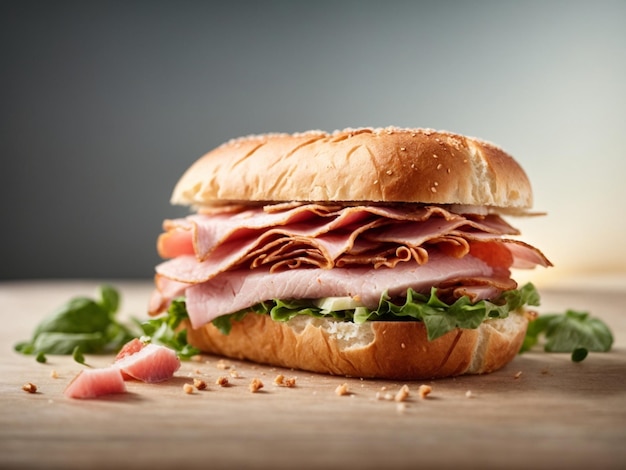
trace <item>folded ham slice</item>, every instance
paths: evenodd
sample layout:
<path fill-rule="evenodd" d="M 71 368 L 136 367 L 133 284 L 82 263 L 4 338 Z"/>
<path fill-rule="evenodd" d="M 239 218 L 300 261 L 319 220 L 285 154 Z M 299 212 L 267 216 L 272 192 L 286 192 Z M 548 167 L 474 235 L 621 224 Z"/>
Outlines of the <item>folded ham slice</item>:
<path fill-rule="evenodd" d="M 261 301 L 273 299 L 316 299 L 325 297 L 346 296 L 353 297 L 365 306 L 373 309 L 377 307 L 382 294 L 386 292 L 392 297 L 404 295 L 409 287 L 421 293 L 429 292 L 431 286 L 450 285 L 457 283 L 472 283 L 472 279 L 476 279 L 476 286 L 489 282 L 493 285 L 514 288 L 506 277 L 499 280 L 493 277 L 495 269 L 479 259 L 469 255 L 462 258 L 453 258 L 439 253 L 431 256 L 428 263 L 421 265 L 402 263 L 393 268 L 372 268 L 298 269 L 270 274 L 268 270 L 235 270 L 224 273 L 207 282 L 195 284 L 186 289 L 186 305 L 192 326 L 197 328 L 219 316 L 248 308 Z"/>
<path fill-rule="evenodd" d="M 158 245 L 160 256 L 169 259 L 156 267 L 156 290 L 151 300 L 150 311 L 154 314 L 164 310 L 175 296 L 185 295 L 192 324 L 197 327 L 221 315 L 244 309 L 261 301 L 277 298 L 318 298 L 332 296 L 358 296 L 367 306 L 375 307 L 382 293 L 387 291 L 394 295 L 402 295 L 410 287 L 418 291 L 440 286 L 457 296 L 468 295 L 474 299 L 489 298 L 517 285 L 510 278 L 510 267 L 532 268 L 537 265 L 550 266 L 549 262 L 539 250 L 525 243 L 506 237 L 520 233 L 496 214 L 471 215 L 459 214 L 440 206 L 359 206 L 349 207 L 302 204 L 226 210 L 166 221 Z"/>

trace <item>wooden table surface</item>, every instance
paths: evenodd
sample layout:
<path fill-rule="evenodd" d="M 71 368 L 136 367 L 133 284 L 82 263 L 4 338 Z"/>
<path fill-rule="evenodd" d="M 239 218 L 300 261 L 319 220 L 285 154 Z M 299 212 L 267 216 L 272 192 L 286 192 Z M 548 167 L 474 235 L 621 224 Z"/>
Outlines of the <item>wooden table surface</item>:
<path fill-rule="evenodd" d="M 96 295 L 97 281 L 0 282 L 3 327 L 0 332 L 0 468 L 181 468 L 280 468 L 455 468 L 626 468 L 626 285 L 616 281 L 610 289 L 597 282 L 593 287 L 543 289 L 541 312 L 562 311 L 567 308 L 588 310 L 609 324 L 616 339 L 611 353 L 591 353 L 583 363 L 572 363 L 568 355 L 535 351 L 517 357 L 509 366 L 493 374 L 428 381 L 404 382 L 351 379 L 267 367 L 207 356 L 198 361 L 185 362 L 172 380 L 157 386 L 128 381 L 129 393 L 95 400 L 65 399 L 63 389 L 82 366 L 67 357 L 50 357 L 45 365 L 13 352 L 13 343 L 28 338 L 39 320 L 74 295 Z M 112 282 L 122 292 L 123 313 L 143 318 L 151 282 Z M 185 394 L 182 387 L 197 377 L 209 383 L 208 390 Z M 406 382 L 412 395 L 401 405 L 384 397 L 396 393 Z M 296 378 L 295 388 L 277 386 L 273 381 L 278 374 Z M 87 356 L 90 365 L 107 365 L 113 358 L 108 356 Z M 247 385 L 255 377 L 265 383 L 261 393 L 251 393 Z M 425 400 L 416 395 L 419 384 L 430 384 L 432 392 Z M 25 381 L 37 384 L 38 392 L 32 395 L 21 390 Z M 346 383 L 351 395 L 340 396 L 335 393 L 336 386 Z M 231 387 L 215 385 L 217 377 L 228 375 Z"/>

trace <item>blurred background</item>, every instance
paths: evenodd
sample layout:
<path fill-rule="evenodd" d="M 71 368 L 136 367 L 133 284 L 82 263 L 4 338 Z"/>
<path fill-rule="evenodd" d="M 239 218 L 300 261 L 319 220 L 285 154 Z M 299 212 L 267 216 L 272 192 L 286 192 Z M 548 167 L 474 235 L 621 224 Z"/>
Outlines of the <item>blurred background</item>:
<path fill-rule="evenodd" d="M 555 268 L 531 273 L 538 284 L 573 276 L 626 273 L 626 160 L 622 146 L 626 135 L 626 1 L 220 1 L 4 1 L 0 2 L 0 150 L 1 243 L 0 280 L 47 278 L 150 278 L 159 259 L 154 246 L 163 219 L 187 214 L 187 209 L 169 205 L 171 190 L 185 169 L 201 155 L 230 138 L 255 133 L 388 125 L 445 129 L 493 141 L 515 156 L 530 176 L 535 192 L 535 209 L 547 212 L 547 217 L 508 220 L 555 263 Z"/>

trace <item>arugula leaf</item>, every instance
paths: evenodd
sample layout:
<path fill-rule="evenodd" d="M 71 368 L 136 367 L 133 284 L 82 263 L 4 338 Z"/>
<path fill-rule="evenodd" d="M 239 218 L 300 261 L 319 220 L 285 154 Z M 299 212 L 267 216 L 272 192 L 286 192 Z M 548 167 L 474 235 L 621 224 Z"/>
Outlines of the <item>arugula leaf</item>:
<path fill-rule="evenodd" d="M 434 287 L 428 296 L 416 292 L 408 288 L 404 304 L 395 304 L 386 293 L 382 295 L 377 308 L 373 310 L 362 307 L 338 311 L 327 311 L 314 306 L 313 301 L 303 300 L 290 301 L 282 300 L 275 300 L 259 303 L 251 308 L 215 318 L 212 323 L 224 334 L 229 334 L 233 321 L 239 321 L 249 312 L 260 314 L 270 314 L 274 321 L 286 321 L 297 315 L 306 315 L 316 317 L 331 316 L 339 320 L 361 323 L 368 321 L 403 321 L 412 320 L 423 321 L 426 327 L 429 340 L 433 340 L 457 328 L 475 329 L 486 319 L 506 318 L 510 313 L 526 305 L 538 305 L 540 300 L 538 292 L 532 284 L 528 283 L 519 289 L 505 292 L 500 298 L 491 302 L 485 300 L 472 304 L 468 297 L 461 297 L 450 306 L 437 297 L 437 291 Z"/>
<path fill-rule="evenodd" d="M 588 352 L 606 352 L 611 349 L 613 342 L 613 334 L 607 325 L 599 319 L 591 317 L 589 313 L 572 310 L 568 310 L 564 313 L 555 313 L 539 315 L 536 319 L 530 322 L 524 342 L 520 352 L 525 352 L 529 350 L 539 342 L 540 337 L 545 336 L 544 351 L 549 352 L 567 352 L 572 353 L 572 361 L 577 362 L 584 360 Z"/>
<path fill-rule="evenodd" d="M 30 341 L 19 342 L 13 347 L 16 351 L 26 355 L 36 355 L 37 362 L 46 362 L 46 354 L 71 355 L 78 347 L 82 353 L 107 353 L 116 351 L 135 336 L 128 328 L 114 318 L 121 300 L 118 291 L 110 285 L 102 285 L 99 289 L 99 298 L 75 297 L 66 302 L 41 321 L 37 326 Z"/>

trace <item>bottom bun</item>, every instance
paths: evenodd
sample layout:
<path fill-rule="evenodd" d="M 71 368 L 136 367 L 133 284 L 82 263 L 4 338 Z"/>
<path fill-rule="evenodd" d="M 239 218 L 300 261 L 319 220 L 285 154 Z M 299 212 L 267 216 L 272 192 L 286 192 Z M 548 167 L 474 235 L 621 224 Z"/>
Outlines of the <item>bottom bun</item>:
<path fill-rule="evenodd" d="M 478 329 L 456 329 L 433 341 L 428 341 L 423 323 L 415 321 L 384 322 L 380 321 L 358 324 L 330 319 L 299 316 L 285 322 L 274 322 L 269 315 L 250 313 L 240 321 L 232 321 L 232 331 L 226 336 L 210 323 L 198 329 L 187 328 L 188 342 L 204 352 L 276 366 L 350 377 L 412 380 L 449 377 L 464 374 L 479 374 L 493 372 L 510 362 L 519 351 L 525 335 L 528 322 L 524 314 L 512 313 L 505 319 L 486 320 Z"/>

